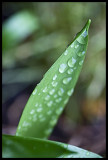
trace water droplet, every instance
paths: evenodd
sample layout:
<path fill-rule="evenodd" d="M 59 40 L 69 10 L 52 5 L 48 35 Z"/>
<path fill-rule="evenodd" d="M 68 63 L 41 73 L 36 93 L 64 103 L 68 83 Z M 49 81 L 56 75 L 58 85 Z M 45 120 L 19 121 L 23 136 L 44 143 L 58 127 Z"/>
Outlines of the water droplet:
<path fill-rule="evenodd" d="M 29 123 L 25 121 L 24 121 L 22 125 L 23 127 L 30 126 L 30 123 Z"/>
<path fill-rule="evenodd" d="M 72 77 L 67 77 L 69 78 L 64 78 L 63 80 L 63 84 L 67 84 L 71 81 Z"/>
<path fill-rule="evenodd" d="M 68 69 L 67 73 L 70 74 L 74 71 L 73 70 L 71 67 L 70 69 Z"/>
<path fill-rule="evenodd" d="M 82 59 L 79 63 L 79 65 L 82 65 L 83 64 L 83 60 Z"/>
<path fill-rule="evenodd" d="M 35 111 L 36 110 L 31 110 L 30 114 L 33 114 Z"/>
<path fill-rule="evenodd" d="M 79 47 L 78 43 L 76 46 L 75 44 L 75 48 L 78 48 Z"/>
<path fill-rule="evenodd" d="M 82 34 L 83 37 L 85 38 L 87 35 L 87 30 L 85 30 Z"/>
<path fill-rule="evenodd" d="M 40 113 L 39 118 L 42 118 L 44 116 L 41 114 Z"/>
<path fill-rule="evenodd" d="M 47 103 L 48 107 L 51 107 L 53 103 L 53 101 L 51 101 Z"/>
<path fill-rule="evenodd" d="M 62 96 L 64 92 L 63 88 L 60 88 L 58 92 L 58 95 L 61 96 Z"/>
<path fill-rule="evenodd" d="M 50 128 L 44 131 L 46 132 L 43 132 L 47 135 L 51 133 L 52 132 L 52 128 Z"/>
<path fill-rule="evenodd" d="M 50 125 L 52 126 L 56 124 L 57 120 L 58 119 L 54 119 L 50 121 Z"/>
<path fill-rule="evenodd" d="M 45 100 L 49 100 L 50 98 L 50 96 L 48 94 L 45 98 Z"/>
<path fill-rule="evenodd" d="M 37 117 L 36 113 L 33 117 L 33 118 L 34 123 L 37 119 Z"/>
<path fill-rule="evenodd" d="M 64 53 L 64 55 L 67 55 L 68 53 L 67 49 Z"/>
<path fill-rule="evenodd" d="M 63 98 L 59 98 L 55 100 L 58 104 L 62 99 Z"/>
<path fill-rule="evenodd" d="M 80 57 L 82 57 L 85 53 L 85 51 L 81 52 L 79 52 L 76 54 Z"/>
<path fill-rule="evenodd" d="M 73 67 L 76 62 L 76 61 L 77 60 L 72 57 L 68 62 L 68 66 L 71 67 Z"/>
<path fill-rule="evenodd" d="M 54 98 L 57 98 L 57 94 L 56 95 L 55 93 Z"/>
<path fill-rule="evenodd" d="M 46 113 L 49 115 L 53 112 L 50 110 Z"/>
<path fill-rule="evenodd" d="M 46 86 L 43 90 L 43 92 L 47 92 L 47 88 Z"/>
<path fill-rule="evenodd" d="M 21 126 L 19 126 L 18 129 L 19 131 L 21 128 Z"/>
<path fill-rule="evenodd" d="M 55 91 L 55 89 L 51 89 L 53 90 L 50 90 L 49 94 L 52 95 L 53 95 L 53 94 Z"/>
<path fill-rule="evenodd" d="M 40 119 L 40 123 L 41 122 L 45 121 L 46 118 L 44 117 Z"/>
<path fill-rule="evenodd" d="M 56 114 L 58 114 L 58 115 L 62 112 L 63 108 L 64 107 L 61 107 L 56 110 Z"/>
<path fill-rule="evenodd" d="M 36 108 L 38 105 L 38 103 L 36 103 L 35 106 Z"/>
<path fill-rule="evenodd" d="M 52 86 L 55 87 L 57 86 L 58 82 L 52 81 Z"/>
<path fill-rule="evenodd" d="M 41 112 L 42 110 L 42 108 L 38 108 L 37 111 L 37 112 Z"/>
<path fill-rule="evenodd" d="M 66 95 L 71 96 L 72 92 L 73 94 L 74 89 L 73 88 L 66 93 L 68 94 Z"/>
<path fill-rule="evenodd" d="M 56 80 L 57 76 L 56 73 L 53 78 L 53 80 Z"/>
<path fill-rule="evenodd" d="M 37 89 L 35 89 L 32 94 L 35 95 L 37 91 Z"/>
<path fill-rule="evenodd" d="M 74 47 L 74 43 L 72 43 L 71 46 L 72 49 Z"/>
<path fill-rule="evenodd" d="M 68 100 L 68 99 L 69 98 L 65 99 L 64 104 L 67 104 Z"/>
<path fill-rule="evenodd" d="M 67 66 L 66 64 L 61 64 L 59 68 L 59 72 L 62 73 L 64 73 Z"/>

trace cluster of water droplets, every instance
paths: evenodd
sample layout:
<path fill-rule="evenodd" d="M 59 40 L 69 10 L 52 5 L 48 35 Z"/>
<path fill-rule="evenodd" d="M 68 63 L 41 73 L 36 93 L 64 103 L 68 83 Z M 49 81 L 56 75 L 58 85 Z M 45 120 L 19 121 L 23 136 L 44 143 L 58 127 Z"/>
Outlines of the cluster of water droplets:
<path fill-rule="evenodd" d="M 43 93 L 44 106 L 43 107 L 41 103 L 40 105 L 38 101 L 35 105 L 36 108 L 30 110 L 30 117 L 28 118 L 29 120 L 34 122 L 38 121 L 43 122 L 47 119 L 46 118 L 45 116 L 47 115 L 49 116 L 55 115 L 55 117 L 53 116 L 49 122 L 49 124 L 45 131 L 46 136 L 52 132 L 52 127 L 56 124 L 57 120 L 57 118 L 61 113 L 63 111 L 63 107 L 65 106 L 58 106 L 62 103 L 59 103 L 63 100 L 63 98 L 65 91 L 65 86 L 70 83 L 73 78 L 72 75 L 75 69 L 77 68 L 77 58 L 76 58 L 72 56 L 72 57 L 68 59 L 66 63 L 60 63 L 58 71 L 60 73 L 55 74 L 52 78 L 51 84 L 46 85 L 42 90 Z M 80 47 L 79 43 L 76 38 L 76 41 L 71 44 L 70 48 L 76 49 L 80 52 L 75 52 L 78 54 L 76 55 L 80 57 L 84 56 L 85 52 L 84 50 L 82 51 L 80 51 L 79 47 Z M 64 101 L 65 102 L 63 102 L 65 105 L 68 101 L 70 95 L 71 96 L 74 90 L 73 88 L 67 91 L 67 95 Z M 62 85 L 60 85 L 60 88 L 58 87 L 60 82 L 60 78 L 58 81 L 59 75 L 63 74 L 65 72 L 68 74 L 62 79 Z M 23 122 L 22 127 L 26 127 L 25 128 L 31 125 L 29 121 L 24 121 L 24 124 Z M 82 34 L 81 36 L 84 38 L 87 36 L 87 31 L 85 30 Z M 70 50 L 69 52 L 68 48 L 64 53 L 64 57 L 65 56 L 69 55 Z M 46 115 L 44 114 L 42 114 L 43 110 L 44 110 L 43 108 L 45 105 L 46 111 Z M 35 95 L 37 92 L 37 90 L 36 87 L 32 94 L 33 95 Z M 83 64 L 83 60 L 80 60 L 78 63 L 80 65 L 82 65 Z M 54 113 L 53 114 L 53 109 L 52 111 L 51 107 L 57 107 L 54 109 Z M 40 96 L 40 93 L 37 94 Z M 19 129 L 20 131 L 20 128 Z"/>

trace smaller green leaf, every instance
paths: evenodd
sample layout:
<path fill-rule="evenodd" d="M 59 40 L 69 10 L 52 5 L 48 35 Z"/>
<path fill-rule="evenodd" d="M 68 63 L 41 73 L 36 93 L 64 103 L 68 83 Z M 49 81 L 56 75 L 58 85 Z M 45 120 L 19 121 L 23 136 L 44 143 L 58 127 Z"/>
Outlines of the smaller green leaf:
<path fill-rule="evenodd" d="M 2 158 L 102 158 L 101 156 L 83 149 L 70 145 L 58 142 L 33 138 L 16 136 L 7 135 L 3 135 L 2 138 Z"/>
<path fill-rule="evenodd" d="M 4 22 L 2 27 L 3 29 L 2 42 L 3 42 L 2 46 L 3 44 L 3 50 L 9 49 L 9 48 L 14 46 L 26 38 L 30 35 L 36 30 L 40 27 L 39 26 L 38 18 L 29 12 L 25 10 L 26 11 L 22 11 L 12 16 Z"/>

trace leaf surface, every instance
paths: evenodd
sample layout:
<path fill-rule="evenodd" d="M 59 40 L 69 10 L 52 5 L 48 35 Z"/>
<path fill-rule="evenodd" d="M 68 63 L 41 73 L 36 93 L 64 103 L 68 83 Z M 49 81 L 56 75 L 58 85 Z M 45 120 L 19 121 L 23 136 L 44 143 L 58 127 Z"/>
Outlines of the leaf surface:
<path fill-rule="evenodd" d="M 87 52 L 88 38 L 88 31 L 91 20 L 88 20 L 86 24 L 82 30 L 78 33 L 73 41 L 70 45 L 58 59 L 47 72 L 41 81 L 36 87 L 30 97 L 26 105 L 20 120 L 16 133 L 16 135 L 23 136 L 41 138 L 45 139 L 48 138 L 57 122 L 58 119 L 73 92 L 81 70 L 84 61 L 86 50 Z"/>
<path fill-rule="evenodd" d="M 102 157 L 96 154 L 74 146 L 65 144 L 63 143 L 46 140 L 45 140 L 34 138 L 15 136 L 7 135 L 2 135 L 2 158 L 100 158 Z"/>

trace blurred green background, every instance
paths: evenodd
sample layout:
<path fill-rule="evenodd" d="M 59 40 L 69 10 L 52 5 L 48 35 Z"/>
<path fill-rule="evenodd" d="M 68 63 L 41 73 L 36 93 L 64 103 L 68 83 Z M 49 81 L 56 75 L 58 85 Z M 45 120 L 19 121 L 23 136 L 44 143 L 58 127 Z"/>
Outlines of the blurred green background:
<path fill-rule="evenodd" d="M 106 147 L 105 149 L 106 139 L 105 131 L 106 115 L 106 3 L 104 2 L 3 2 L 2 5 L 2 113 L 3 133 L 14 134 L 22 112 L 25 105 L 30 95 L 34 88 L 41 80 L 46 72 L 62 53 L 74 38 L 75 34 L 79 32 L 85 24 L 88 19 L 92 20 L 89 32 L 89 40 L 87 53 L 84 64 L 73 95 L 70 99 L 53 132 L 50 139 L 66 142 L 87 149 L 105 156 Z"/>

